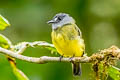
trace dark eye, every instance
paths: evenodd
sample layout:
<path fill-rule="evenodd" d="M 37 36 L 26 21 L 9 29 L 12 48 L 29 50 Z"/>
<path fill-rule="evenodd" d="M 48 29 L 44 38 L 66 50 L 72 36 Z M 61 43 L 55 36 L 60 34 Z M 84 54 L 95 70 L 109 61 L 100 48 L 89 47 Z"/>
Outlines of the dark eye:
<path fill-rule="evenodd" d="M 58 20 L 62 20 L 61 17 L 58 17 Z"/>

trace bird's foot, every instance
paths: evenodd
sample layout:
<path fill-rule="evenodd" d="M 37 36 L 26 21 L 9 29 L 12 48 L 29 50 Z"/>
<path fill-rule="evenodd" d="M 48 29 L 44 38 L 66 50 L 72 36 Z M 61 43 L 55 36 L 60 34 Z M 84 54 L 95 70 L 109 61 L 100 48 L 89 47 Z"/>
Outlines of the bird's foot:
<path fill-rule="evenodd" d="M 69 58 L 70 62 L 73 62 L 73 58 L 75 57 L 71 57 Z"/>
<path fill-rule="evenodd" d="M 69 61 L 73 63 L 73 59 L 75 55 L 75 53 L 73 56 L 69 58 L 71 60 Z"/>
<path fill-rule="evenodd" d="M 64 56 L 60 56 L 60 63 L 61 61 L 63 57 Z"/>

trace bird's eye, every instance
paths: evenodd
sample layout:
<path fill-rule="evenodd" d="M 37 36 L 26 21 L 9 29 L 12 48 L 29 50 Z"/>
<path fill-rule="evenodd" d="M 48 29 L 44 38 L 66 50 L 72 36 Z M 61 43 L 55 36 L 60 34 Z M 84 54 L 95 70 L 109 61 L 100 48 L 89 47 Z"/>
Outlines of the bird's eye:
<path fill-rule="evenodd" d="M 61 20 L 60 16 L 59 18 L 58 16 L 58 20 Z"/>

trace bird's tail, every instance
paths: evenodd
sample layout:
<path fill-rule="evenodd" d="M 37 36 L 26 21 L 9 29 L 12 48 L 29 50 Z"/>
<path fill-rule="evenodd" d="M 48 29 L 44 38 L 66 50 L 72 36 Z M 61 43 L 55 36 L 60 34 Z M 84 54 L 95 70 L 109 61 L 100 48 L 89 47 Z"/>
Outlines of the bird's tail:
<path fill-rule="evenodd" d="M 80 76 L 81 74 L 81 67 L 80 63 L 73 63 L 73 75 L 76 76 Z"/>

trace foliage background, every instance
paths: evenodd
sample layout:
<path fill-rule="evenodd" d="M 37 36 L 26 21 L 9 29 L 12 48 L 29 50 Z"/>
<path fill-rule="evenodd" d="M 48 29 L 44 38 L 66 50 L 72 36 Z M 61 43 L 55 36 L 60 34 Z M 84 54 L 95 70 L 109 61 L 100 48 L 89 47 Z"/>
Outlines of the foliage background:
<path fill-rule="evenodd" d="M 5 31 L 1 32 L 13 42 L 13 44 L 16 44 L 20 42 L 27 41 L 47 41 L 51 43 L 51 26 L 45 23 L 52 18 L 56 13 L 58 13 L 62 12 L 70 14 L 71 16 L 75 18 L 76 22 L 76 23 L 80 28 L 83 34 L 83 38 L 85 39 L 86 47 L 86 52 L 90 55 L 93 53 L 97 52 L 98 50 L 110 47 L 112 45 L 116 45 L 120 48 L 120 35 L 119 37 L 120 31 L 120 4 L 120 0 L 69 0 L 0 0 L 0 14 L 1 14 L 7 19 L 8 19 L 11 24 L 11 27 L 6 29 Z M 39 64 L 35 64 L 17 60 L 17 65 L 30 79 L 31 80 L 73 80 L 74 78 L 72 75 L 71 64 L 69 63 L 57 63 Z M 16 77 L 13 75 L 12 70 L 5 56 L 1 55 L 0 56 L 0 79 L 3 80 L 16 80 Z M 35 49 L 31 48 L 29 48 L 25 51 L 24 55 L 29 56 L 33 56 L 37 57 L 44 56 L 60 56 L 57 54 L 50 54 L 50 51 L 43 49 L 39 48 Z M 91 69 L 91 65 L 89 64 L 82 64 L 82 73 L 81 80 L 93 80 L 94 78 L 93 73 Z M 118 63 L 117 67 L 120 67 L 119 62 Z M 109 80 L 113 80 L 110 77 Z"/>

